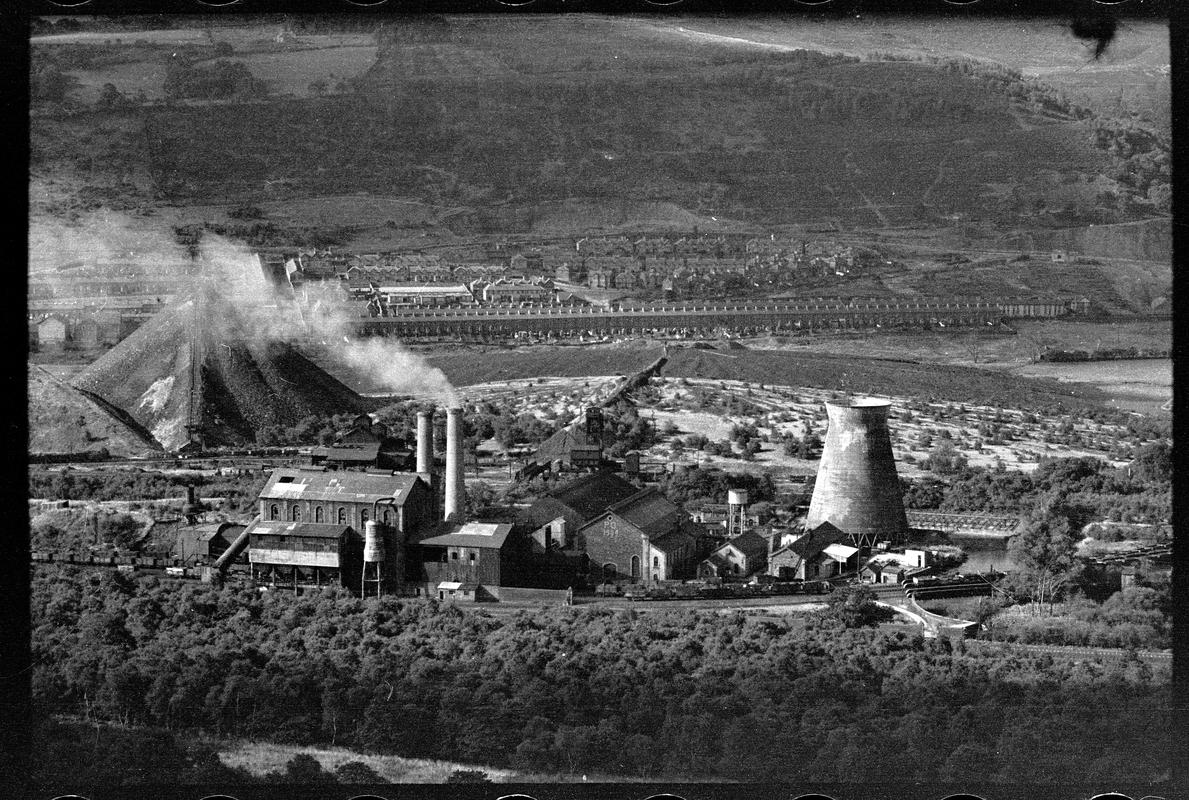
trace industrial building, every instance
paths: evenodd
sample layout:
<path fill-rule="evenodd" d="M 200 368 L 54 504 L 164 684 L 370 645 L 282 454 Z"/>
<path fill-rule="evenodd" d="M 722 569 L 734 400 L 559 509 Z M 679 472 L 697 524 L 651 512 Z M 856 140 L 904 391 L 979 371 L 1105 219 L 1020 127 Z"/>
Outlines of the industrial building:
<path fill-rule="evenodd" d="M 604 449 L 612 443 L 607 441 L 608 434 L 601 407 L 587 408 L 583 417 L 558 431 L 544 441 L 527 460 L 519 472 L 519 478 L 530 478 L 543 472 L 588 472 L 597 470 L 605 466 Z"/>
<path fill-rule="evenodd" d="M 402 440 L 390 436 L 385 425 L 373 422 L 367 414 L 360 414 L 352 428 L 338 437 L 333 444 L 311 448 L 310 457 L 311 466 L 325 466 L 332 469 L 375 469 L 399 471 L 410 471 L 414 469 L 413 453 Z"/>
<path fill-rule="evenodd" d="M 860 549 L 847 543 L 851 536 L 828 522 L 823 522 L 813 529 L 785 540 L 782 546 L 768 556 L 768 573 L 782 580 L 805 580 L 826 579 L 857 570 L 860 556 Z"/>
<path fill-rule="evenodd" d="M 275 470 L 258 497 L 260 517 L 247 531 L 253 576 L 271 581 L 318 586 L 331 577 L 351 587 L 359 586 L 362 576 L 361 547 L 360 533 L 372 525 L 388 544 L 376 570 L 380 576 L 381 588 L 400 592 L 406 580 L 405 544 L 414 543 L 432 529 L 435 522 L 435 500 L 426 478 L 414 473 L 328 471 L 320 467 Z M 257 545 L 262 535 L 271 543 L 265 547 Z"/>
<path fill-rule="evenodd" d="M 275 469 L 258 497 L 259 517 L 226 547 L 214 565 L 217 574 L 225 574 L 232 560 L 246 551 L 254 580 L 297 591 L 329 585 L 345 585 L 366 595 L 437 593 L 439 584 L 460 584 L 448 591 L 459 597 L 461 586 L 497 586 L 524 579 L 531 548 L 527 535 L 514 536 L 512 524 L 467 523 L 462 458 L 462 411 L 458 407 L 447 410 L 445 474 L 440 482 L 435 475 L 432 416 L 426 411 L 418 414 L 415 472 L 327 470 L 324 466 Z M 374 448 L 384 431 L 366 430 L 362 419 L 340 447 Z M 444 488 L 440 506 L 434 492 L 439 484 Z"/>
<path fill-rule="evenodd" d="M 592 582 L 623 582 L 666 581 L 694 577 L 704 542 L 701 530 L 682 509 L 652 488 L 647 488 L 612 506 L 576 531 L 573 547 L 587 556 Z"/>
<path fill-rule="evenodd" d="M 753 530 L 748 530 L 722 544 L 698 565 L 698 578 L 740 579 L 746 578 L 766 568 L 770 541 Z"/>
<path fill-rule="evenodd" d="M 172 557 L 179 560 L 185 565 L 211 563 L 221 556 L 246 527 L 243 525 L 227 522 L 207 523 L 178 528 L 172 549 Z"/>
<path fill-rule="evenodd" d="M 334 585 L 357 586 L 354 577 L 360 573 L 362 562 L 362 541 L 350 526 L 302 522 L 262 521 L 257 520 L 246 530 L 249 539 L 248 556 L 252 578 L 258 582 L 294 589 Z"/>
<path fill-rule="evenodd" d="M 426 595 L 446 599 L 454 596 L 474 600 L 491 599 L 483 587 L 496 587 L 513 582 L 525 561 L 523 550 L 523 540 L 512 536 L 514 526 L 510 524 L 471 522 L 452 527 L 448 533 L 430 537 L 420 542 Z"/>
<path fill-rule="evenodd" d="M 641 489 L 617 474 L 609 472 L 598 472 L 573 480 L 537 499 L 521 516 L 520 522 L 532 530 L 531 536 L 545 548 L 572 549 L 575 532 L 608 508 L 637 494 Z"/>

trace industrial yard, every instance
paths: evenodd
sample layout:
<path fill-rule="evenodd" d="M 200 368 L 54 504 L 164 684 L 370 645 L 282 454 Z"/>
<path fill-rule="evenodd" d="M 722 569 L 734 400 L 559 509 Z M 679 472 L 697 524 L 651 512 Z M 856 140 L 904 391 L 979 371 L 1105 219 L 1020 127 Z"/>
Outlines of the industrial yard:
<path fill-rule="evenodd" d="M 389 783 L 743 783 L 992 786 L 1133 785 L 1158 793 L 1173 780 L 1173 729 L 1151 709 L 1170 706 L 1173 629 L 1170 141 L 1165 33 L 1140 19 L 1093 59 L 1075 30 L 1022 34 L 1000 19 L 940 26 L 862 19 L 699 18 L 586 14 L 503 17 L 302 15 L 218 18 L 58 17 L 34 20 L 31 38 L 28 491 L 31 660 L 27 669 L 35 760 L 0 767 L 43 793 L 101 795 L 104 787 L 180 783 L 223 793 L 275 784 L 379 790 Z M 1047 55 L 1014 53 L 1011 42 L 1043 42 Z"/>

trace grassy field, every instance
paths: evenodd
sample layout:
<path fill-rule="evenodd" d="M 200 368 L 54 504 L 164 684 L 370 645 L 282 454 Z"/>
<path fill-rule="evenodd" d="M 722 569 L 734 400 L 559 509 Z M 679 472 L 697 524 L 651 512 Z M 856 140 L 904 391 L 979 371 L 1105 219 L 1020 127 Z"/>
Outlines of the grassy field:
<path fill-rule="evenodd" d="M 493 782 L 505 782 L 511 778 L 522 781 L 527 779 L 510 770 L 475 766 L 435 760 L 404 758 L 396 756 L 363 754 L 340 748 L 313 748 L 257 742 L 220 743 L 219 757 L 227 766 L 244 768 L 259 777 L 271 771 L 284 771 L 285 764 L 294 756 L 301 753 L 313 756 L 327 771 L 333 771 L 342 764 L 354 761 L 362 762 L 377 772 L 387 783 L 444 783 L 452 771 L 464 769 L 484 771 Z"/>

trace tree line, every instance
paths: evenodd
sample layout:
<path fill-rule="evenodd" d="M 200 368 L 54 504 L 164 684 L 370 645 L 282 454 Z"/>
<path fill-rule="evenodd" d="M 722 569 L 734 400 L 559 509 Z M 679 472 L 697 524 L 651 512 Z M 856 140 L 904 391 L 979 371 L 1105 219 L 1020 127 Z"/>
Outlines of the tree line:
<path fill-rule="evenodd" d="M 1106 462 L 1092 457 L 1073 457 L 1042 460 L 1032 473 L 964 466 L 946 479 L 928 479 L 904 482 L 906 507 L 956 512 L 1019 513 L 1038 506 L 1045 497 L 1060 501 L 1077 531 L 1095 519 L 1165 525 L 1171 520 L 1171 446 L 1166 442 L 1154 442 L 1140 448 L 1129 466 L 1113 467 Z"/>
<path fill-rule="evenodd" d="M 157 726 L 181 736 L 251 737 L 284 743 L 333 745 L 405 756 L 440 758 L 541 772 L 807 781 L 884 780 L 890 773 L 906 781 L 1067 781 L 1071 773 L 1092 780 L 1153 781 L 1167 777 L 1170 733 L 1160 713 L 1170 700 L 1167 683 L 1137 658 L 1105 663 L 1053 661 L 1050 657 L 1004 651 L 966 651 L 961 644 L 864 626 L 862 597 L 799 625 L 688 611 L 642 613 L 593 607 L 545 610 L 497 619 L 482 612 L 392 598 L 363 601 L 339 591 L 296 597 L 227 586 L 184 585 L 53 567 L 35 573 L 32 594 L 34 699 L 41 714 L 64 713 L 136 726 Z"/>

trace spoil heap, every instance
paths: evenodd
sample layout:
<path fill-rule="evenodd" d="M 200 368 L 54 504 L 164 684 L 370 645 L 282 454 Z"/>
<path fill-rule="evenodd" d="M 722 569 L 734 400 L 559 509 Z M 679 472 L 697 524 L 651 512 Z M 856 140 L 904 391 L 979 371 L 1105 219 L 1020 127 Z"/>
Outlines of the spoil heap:
<path fill-rule="evenodd" d="M 247 315 L 206 287 L 161 312 L 76 377 L 73 385 L 127 412 L 167 450 L 179 450 L 194 441 L 206 447 L 239 445 L 255 442 L 257 433 L 268 426 L 292 426 L 306 416 L 365 411 L 366 402 L 355 392 L 319 368 L 289 344 L 278 340 Z"/>

